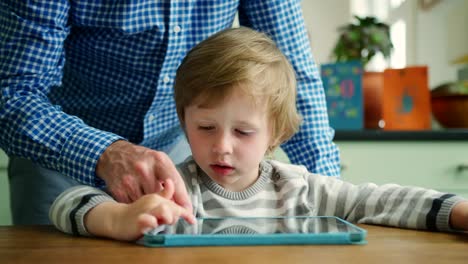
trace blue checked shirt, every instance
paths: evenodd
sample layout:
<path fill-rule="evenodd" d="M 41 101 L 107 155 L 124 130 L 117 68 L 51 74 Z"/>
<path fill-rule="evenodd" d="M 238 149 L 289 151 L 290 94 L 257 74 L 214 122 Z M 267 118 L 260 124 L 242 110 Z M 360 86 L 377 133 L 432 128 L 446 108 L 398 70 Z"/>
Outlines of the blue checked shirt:
<path fill-rule="evenodd" d="M 298 81 L 298 97 L 297 106 L 304 120 L 300 132 L 282 146 L 292 162 L 306 165 L 310 171 L 332 176 L 339 176 L 339 151 L 332 141 L 334 132 L 329 126 L 322 84 L 310 50 L 299 1 L 247 1 L 212 0 L 208 1 L 140 1 L 70 0 L 40 1 L 5 0 L 0 3 L 0 82 L 1 86 L 0 109 L 0 147 L 10 155 L 28 158 L 47 168 L 59 171 L 85 184 L 103 186 L 103 181 L 95 175 L 95 168 L 100 155 L 114 140 L 123 139 L 154 149 L 165 150 L 172 146 L 182 134 L 178 121 L 173 100 L 173 85 L 176 69 L 187 52 L 197 43 L 218 31 L 231 27 L 237 10 L 240 24 L 268 33 L 290 60 L 296 70 Z"/>

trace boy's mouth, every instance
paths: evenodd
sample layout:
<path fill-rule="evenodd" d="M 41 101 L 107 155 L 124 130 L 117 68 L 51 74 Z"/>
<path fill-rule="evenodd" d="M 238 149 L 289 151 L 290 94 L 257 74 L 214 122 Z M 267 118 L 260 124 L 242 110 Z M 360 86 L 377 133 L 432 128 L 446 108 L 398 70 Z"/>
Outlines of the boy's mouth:
<path fill-rule="evenodd" d="M 216 174 L 223 176 L 228 175 L 234 171 L 234 167 L 226 165 L 218 164 L 211 164 L 210 167 Z"/>

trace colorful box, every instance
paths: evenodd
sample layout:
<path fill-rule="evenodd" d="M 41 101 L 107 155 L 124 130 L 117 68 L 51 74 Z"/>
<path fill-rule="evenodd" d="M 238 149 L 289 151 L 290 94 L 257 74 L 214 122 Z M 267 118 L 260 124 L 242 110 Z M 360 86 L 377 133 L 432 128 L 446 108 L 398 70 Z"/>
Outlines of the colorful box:
<path fill-rule="evenodd" d="M 363 106 L 362 83 L 362 77 L 363 69 L 362 64 L 358 61 L 328 64 L 323 64 L 321 67 L 321 75 L 325 91 L 330 126 L 337 130 L 359 130 L 363 129 Z"/>
<path fill-rule="evenodd" d="M 383 129 L 386 130 L 418 130 L 431 129 L 431 118 L 430 91 L 428 87 L 428 70 L 426 66 L 417 66 L 400 69 L 386 69 L 384 72 L 384 86 L 382 95 L 383 101 L 382 116 L 385 123 Z"/>

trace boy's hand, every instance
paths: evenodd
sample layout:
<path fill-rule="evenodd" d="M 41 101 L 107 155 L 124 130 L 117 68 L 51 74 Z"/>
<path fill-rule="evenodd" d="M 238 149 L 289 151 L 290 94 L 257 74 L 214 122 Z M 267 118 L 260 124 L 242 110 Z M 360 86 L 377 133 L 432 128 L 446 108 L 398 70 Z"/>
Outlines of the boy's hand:
<path fill-rule="evenodd" d="M 119 202 L 129 203 L 138 200 L 142 195 L 160 192 L 162 188 L 161 183 L 170 178 L 175 183 L 175 191 L 172 198 L 179 205 L 191 210 L 192 206 L 190 201 L 182 178 L 176 169 L 173 163 L 165 153 L 138 146 L 122 140 L 119 140 L 110 145 L 101 156 L 96 167 L 96 174 L 106 182 L 107 188 L 114 198 Z"/>
<path fill-rule="evenodd" d="M 164 190 L 158 194 L 153 194 L 145 195 L 136 201 L 130 204 L 107 202 L 100 204 L 88 212 L 85 218 L 85 225 L 89 233 L 94 235 L 107 237 L 119 240 L 132 241 L 141 237 L 145 232 L 162 224 L 175 224 L 181 217 L 191 224 L 195 224 L 196 220 L 191 211 L 185 208 L 180 206 L 170 199 L 174 196 L 175 187 L 171 179 L 164 182 Z"/>
<path fill-rule="evenodd" d="M 164 184 L 164 190 L 158 195 L 148 195 L 143 197 L 135 203 L 140 203 L 150 210 L 143 210 L 143 212 L 138 215 L 138 226 L 140 231 L 140 235 L 160 225 L 165 224 L 171 225 L 176 223 L 179 219 L 181 217 L 191 224 L 195 224 L 196 220 L 190 209 L 190 211 L 185 208 L 179 206 L 170 200 L 173 196 L 174 190 L 174 186 L 171 180 L 166 180 Z"/>
<path fill-rule="evenodd" d="M 454 206 L 451 212 L 450 219 L 450 224 L 453 229 L 468 231 L 468 201 L 464 201 L 466 202 L 460 202 Z"/>

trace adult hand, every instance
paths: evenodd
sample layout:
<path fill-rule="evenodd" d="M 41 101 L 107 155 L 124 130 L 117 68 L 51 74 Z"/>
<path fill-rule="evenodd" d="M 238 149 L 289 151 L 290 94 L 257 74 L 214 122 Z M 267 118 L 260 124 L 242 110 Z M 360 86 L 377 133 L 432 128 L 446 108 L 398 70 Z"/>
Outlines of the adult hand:
<path fill-rule="evenodd" d="M 97 164 L 96 172 L 99 177 L 103 179 L 106 183 L 108 190 L 117 201 L 127 203 L 135 201 L 143 195 L 160 192 L 163 188 L 162 183 L 167 179 L 171 179 L 174 183 L 175 191 L 173 195 L 170 199 L 174 200 L 177 204 L 186 208 L 191 211 L 192 207 L 184 182 L 171 160 L 165 153 L 138 146 L 123 140 L 119 140 L 110 145 L 101 156 Z"/>

